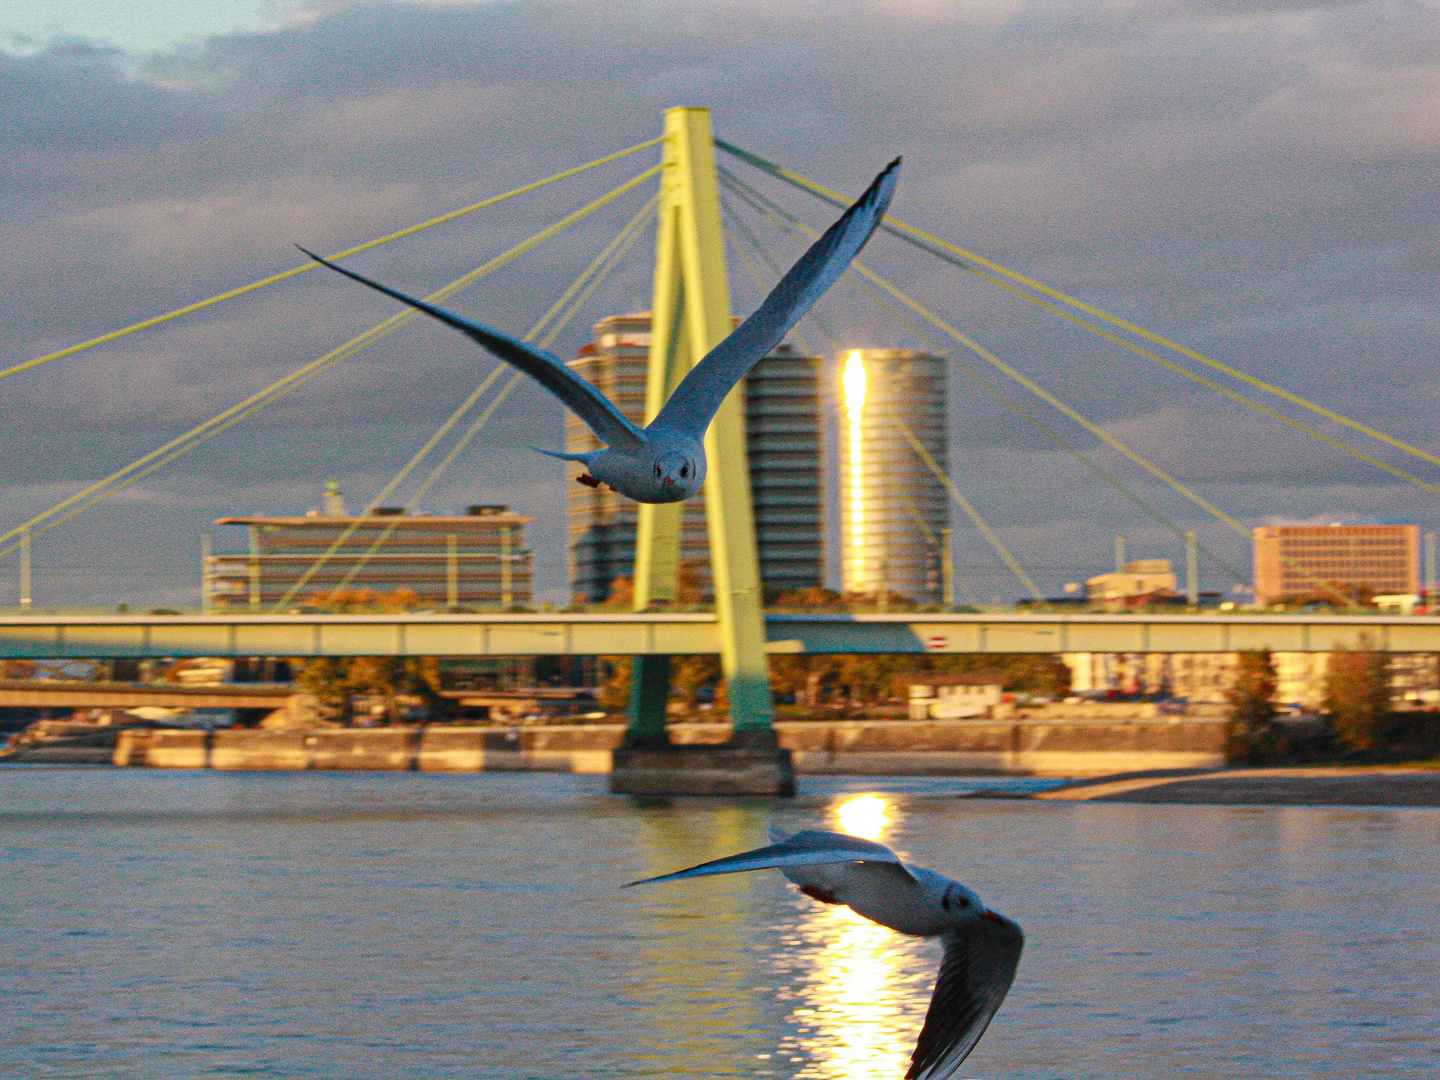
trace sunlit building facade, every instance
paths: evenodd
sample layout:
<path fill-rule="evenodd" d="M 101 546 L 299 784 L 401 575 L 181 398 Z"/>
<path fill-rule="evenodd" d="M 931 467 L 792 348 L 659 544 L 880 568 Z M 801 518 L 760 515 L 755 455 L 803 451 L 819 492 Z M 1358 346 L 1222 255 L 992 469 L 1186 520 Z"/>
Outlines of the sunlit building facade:
<path fill-rule="evenodd" d="M 823 585 L 824 561 L 821 471 L 820 360 L 783 345 L 759 363 L 744 380 L 748 456 L 762 581 L 769 593 Z M 607 488 L 571 484 L 568 509 L 573 596 L 579 602 L 602 602 L 609 598 L 615 579 L 633 574 L 638 513 L 636 504 Z M 611 316 L 595 324 L 593 341 L 582 347 L 571 367 L 599 388 L 632 422 L 643 423 L 650 339 L 650 313 Z M 682 584 L 703 594 L 711 590 L 704 492 L 684 503 L 681 548 Z M 578 417 L 566 412 L 567 451 L 581 454 L 600 447 L 595 435 Z"/>
<path fill-rule="evenodd" d="M 293 517 L 249 516 L 218 519 L 217 524 L 246 526 L 249 533 L 249 553 L 211 556 L 204 570 L 207 605 L 215 610 L 266 610 L 275 606 L 311 608 L 363 598 L 379 603 L 402 602 L 408 606 L 495 608 L 526 607 L 533 601 L 533 557 L 524 546 L 524 525 L 532 520 L 501 505 L 472 505 L 464 515 L 409 514 L 400 508 L 377 508 L 362 516 L 347 515 L 336 491 L 330 491 L 323 509 Z"/>
<path fill-rule="evenodd" d="M 1261 527 L 1254 530 L 1254 571 L 1257 603 L 1267 604 L 1305 597 L 1325 596 L 1327 584 L 1349 594 L 1381 595 L 1414 594 L 1419 593 L 1419 525 L 1336 525 L 1294 525 Z"/>
<path fill-rule="evenodd" d="M 850 351 L 840 357 L 839 478 L 842 588 L 846 593 L 880 597 L 901 596 L 927 605 L 942 601 L 941 547 L 949 527 L 949 500 L 943 484 L 926 465 L 902 432 L 901 422 L 937 465 L 945 469 L 948 459 L 946 364 L 942 357 L 906 350 L 871 349 Z"/>

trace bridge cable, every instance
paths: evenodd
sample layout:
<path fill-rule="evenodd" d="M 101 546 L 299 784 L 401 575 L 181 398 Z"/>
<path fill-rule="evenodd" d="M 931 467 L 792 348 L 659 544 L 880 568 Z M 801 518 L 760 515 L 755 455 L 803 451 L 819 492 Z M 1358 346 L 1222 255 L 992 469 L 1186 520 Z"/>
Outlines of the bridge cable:
<path fill-rule="evenodd" d="M 314 269 L 319 264 L 308 262 L 249 284 L 150 318 L 129 326 L 1 370 L 0 378 L 38 366 L 123 337 L 234 298 Z M 329 258 L 338 259 L 363 252 L 392 241 L 406 237 L 559 181 L 615 161 L 663 142 L 662 136 L 514 189 L 341 251 Z"/>
<path fill-rule="evenodd" d="M 1236 520 L 1100 427 L 1092 422 L 1029 378 L 875 273 L 857 259 L 851 263 L 852 268 L 935 326 L 1118 451 L 1247 539 L 1253 539 L 1253 534 Z M 1282 554 L 1279 559 L 1290 569 L 1349 607 L 1356 606 L 1354 601 Z M 797 227 L 809 235 L 815 235 L 812 229 L 792 217 Z"/>
<path fill-rule="evenodd" d="M 306 383 L 380 338 L 420 316 L 420 312 L 408 307 L 356 337 L 101 480 L 94 483 L 24 523 L 0 534 L 0 545 L 17 537 L 45 522 L 33 535 L 43 534 L 135 482 Z M 662 167 L 657 164 L 430 295 L 426 299 L 436 304 L 472 285 L 656 175 Z M 22 541 L 18 540 L 0 549 L 0 559 L 17 549 Z M 71 511 L 52 521 L 47 519 L 66 510 Z"/>
<path fill-rule="evenodd" d="M 964 360 L 944 348 L 911 319 L 868 287 L 855 273 L 847 273 L 845 280 L 878 308 L 914 335 L 925 345 L 954 364 L 966 375 L 1017 416 L 1034 427 L 1076 460 L 1122 494 L 1154 520 L 1181 539 L 1185 539 L 1185 532 L 1122 481 L 1027 410 Z M 813 241 L 815 234 L 791 215 L 722 168 L 720 181 L 728 187 L 731 181 L 737 186 L 731 189 L 780 230 L 806 243 Z M 1241 585 L 1248 584 L 1247 577 L 1204 545 L 1197 542 L 1197 549 Z M 838 348 L 845 347 L 837 335 L 827 330 L 827 335 Z M 774 262 L 762 252 L 762 256 L 774 268 Z M 753 235 L 745 228 L 743 232 L 753 240 Z"/>
<path fill-rule="evenodd" d="M 1055 310 L 1030 294 L 999 282 L 996 274 L 1077 309 L 1312 412 L 1438 466 L 1440 457 L 1187 347 L 994 262 L 888 215 L 880 227 L 885 231 L 943 261 L 956 266 L 1040 306 Z M 714 145 L 756 168 L 833 206 L 846 207 L 850 202 L 835 191 L 718 138 Z M 1199 382 L 1202 377 L 1119 338 L 1117 343 Z M 1099 329 L 1083 320 L 1067 315 L 1067 319 L 1098 334 Z M 1259 409 L 1263 408 L 1250 399 L 1239 395 L 1236 399 Z M 993 272 L 987 275 L 979 266 Z"/>
<path fill-rule="evenodd" d="M 655 212 L 660 197 L 656 195 L 632 218 L 530 330 L 524 340 L 533 340 L 552 319 L 556 320 L 539 344 L 541 348 L 548 349 L 639 238 L 642 226 Z M 523 377 L 523 372 L 515 371 L 511 378 L 406 502 L 406 510 L 412 510 L 480 432 Z M 335 603 L 365 565 L 400 525 L 396 519 L 386 525 L 369 547 L 351 567 L 344 577 L 329 593 L 329 603 Z M 511 365 L 501 362 L 476 392 L 451 417 L 403 472 L 407 473 L 469 409 L 500 372 Z M 355 531 L 358 522 L 343 533 L 276 605 L 276 610 L 289 603 L 309 579 Z"/>

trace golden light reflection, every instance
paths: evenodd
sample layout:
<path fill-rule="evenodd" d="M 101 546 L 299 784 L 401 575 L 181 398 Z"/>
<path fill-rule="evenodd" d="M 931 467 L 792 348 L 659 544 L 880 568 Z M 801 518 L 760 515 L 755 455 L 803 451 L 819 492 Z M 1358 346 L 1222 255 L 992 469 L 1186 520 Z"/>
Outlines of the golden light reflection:
<path fill-rule="evenodd" d="M 861 917 L 846 906 L 808 906 L 800 935 L 813 950 L 806 950 L 810 969 L 797 983 L 798 1006 L 789 1014 L 797 1034 L 781 1048 L 792 1063 L 805 1063 L 795 1077 L 810 1080 L 892 1080 L 905 1074 L 914 1040 L 928 1002 L 928 963 L 914 964 L 916 942 Z M 892 824 L 892 804 L 880 795 L 866 794 L 850 797 L 833 809 L 841 831 L 873 840 L 882 840 Z"/>
<path fill-rule="evenodd" d="M 884 798 L 873 794 L 865 794 L 849 799 L 836 809 L 841 832 L 875 841 L 882 840 L 890 823 L 889 804 Z"/>
<path fill-rule="evenodd" d="M 851 525 L 851 545 L 857 577 L 863 572 L 864 562 L 860 549 L 865 522 L 864 487 L 862 449 L 862 417 L 867 391 L 867 376 L 861 352 L 857 350 L 851 352 L 845 363 L 842 376 L 842 387 L 848 427 L 848 460 L 845 464 L 849 481 L 849 499 L 844 511 L 849 517 Z"/>
<path fill-rule="evenodd" d="M 859 917 L 845 907 L 816 909 L 805 936 L 825 941 L 813 956 L 814 966 L 800 994 L 803 1005 L 790 1014 L 799 1036 L 783 1047 L 792 1062 L 805 1062 L 795 1076 L 809 1080 L 893 1080 L 904 1075 L 918 1028 L 924 1015 L 926 986 L 922 978 L 906 977 L 907 952 L 914 945 L 896 933 Z"/>

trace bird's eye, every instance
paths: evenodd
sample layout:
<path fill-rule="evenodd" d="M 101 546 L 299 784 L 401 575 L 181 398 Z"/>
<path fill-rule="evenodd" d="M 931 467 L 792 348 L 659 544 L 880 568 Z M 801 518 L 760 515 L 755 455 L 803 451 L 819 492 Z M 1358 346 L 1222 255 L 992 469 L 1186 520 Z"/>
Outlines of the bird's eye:
<path fill-rule="evenodd" d="M 654 476 L 658 478 L 662 473 L 661 465 L 657 464 L 654 467 Z"/>
<path fill-rule="evenodd" d="M 681 467 L 680 474 L 682 478 L 688 478 L 690 471 L 690 467 L 687 463 Z"/>

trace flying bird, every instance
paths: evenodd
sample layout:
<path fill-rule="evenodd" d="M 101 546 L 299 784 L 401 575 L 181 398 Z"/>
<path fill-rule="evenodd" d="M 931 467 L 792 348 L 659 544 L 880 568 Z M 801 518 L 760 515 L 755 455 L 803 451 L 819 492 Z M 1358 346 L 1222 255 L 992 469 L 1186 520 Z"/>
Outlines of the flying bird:
<path fill-rule="evenodd" d="M 905 864 L 889 847 L 862 838 L 826 831 L 806 830 L 784 839 L 772 832 L 775 844 L 631 884 L 636 885 L 768 868 L 778 869 L 804 893 L 824 903 L 846 905 L 867 919 L 907 935 L 942 938 L 945 953 L 924 1024 L 905 1080 L 944 1080 L 951 1077 L 982 1036 L 1012 984 L 1023 946 L 1023 933 L 1017 923 L 987 908 L 972 890 L 938 873 Z"/>
<path fill-rule="evenodd" d="M 301 247 L 301 251 L 316 261 L 461 331 L 498 357 L 532 376 L 580 417 L 604 444 L 599 450 L 577 455 L 539 450 L 553 457 L 582 462 L 588 471 L 578 479 L 594 487 L 604 483 L 639 503 L 671 503 L 685 500 L 701 488 L 707 469 L 703 437 L 726 395 L 757 362 L 772 351 L 819 297 L 843 274 L 883 218 L 897 181 L 900 159 L 896 158 L 878 175 L 863 195 L 830 227 L 790 269 L 757 310 L 694 366 L 649 425 L 642 429 L 626 418 L 604 394 L 555 356 L 500 331 L 401 293 L 339 266 Z"/>

